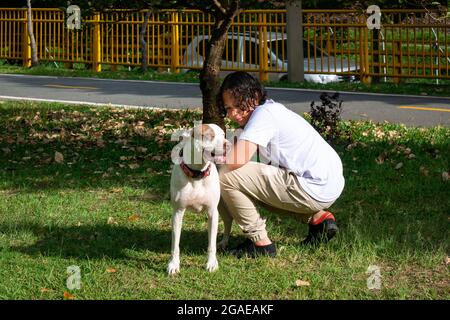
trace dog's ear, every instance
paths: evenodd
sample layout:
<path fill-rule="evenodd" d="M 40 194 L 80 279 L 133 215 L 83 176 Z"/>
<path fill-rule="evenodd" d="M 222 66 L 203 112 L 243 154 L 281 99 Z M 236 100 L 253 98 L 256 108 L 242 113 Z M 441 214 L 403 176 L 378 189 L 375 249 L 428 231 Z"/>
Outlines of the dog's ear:
<path fill-rule="evenodd" d="M 201 124 L 203 125 L 196 126 L 192 131 L 192 136 L 194 139 L 201 140 L 213 141 L 215 137 L 215 133 L 213 129 L 208 125 L 206 124 Z"/>

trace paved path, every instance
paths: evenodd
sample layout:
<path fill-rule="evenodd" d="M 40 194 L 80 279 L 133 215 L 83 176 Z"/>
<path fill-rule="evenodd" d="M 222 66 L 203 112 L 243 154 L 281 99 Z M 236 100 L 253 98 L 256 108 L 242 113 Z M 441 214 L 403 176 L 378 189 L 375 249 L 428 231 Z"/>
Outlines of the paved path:
<path fill-rule="evenodd" d="M 56 77 L 0 74 L 0 99 L 38 99 L 62 101 L 136 106 L 176 108 L 201 108 L 201 94 L 198 84 L 169 83 L 165 82 L 124 80 L 111 80 L 84 78 Z M 411 125 L 428 126 L 441 125 L 450 126 L 450 98 L 443 98 L 420 96 L 413 96 L 342 92 L 341 97 L 344 101 L 342 115 L 344 119 L 370 119 L 376 122 L 386 121 Z M 300 113 L 309 111 L 311 101 L 320 101 L 319 96 L 322 91 L 299 89 L 290 89 L 268 88 L 268 93 L 271 98 L 286 105 L 290 109 Z"/>

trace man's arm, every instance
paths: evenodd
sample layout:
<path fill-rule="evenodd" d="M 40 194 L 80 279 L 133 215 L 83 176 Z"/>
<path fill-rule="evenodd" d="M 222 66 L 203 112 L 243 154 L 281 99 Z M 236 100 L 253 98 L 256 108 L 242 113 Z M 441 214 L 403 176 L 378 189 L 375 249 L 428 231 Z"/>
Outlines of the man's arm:
<path fill-rule="evenodd" d="M 226 168 L 230 171 L 237 169 L 241 167 L 251 160 L 254 154 L 257 150 L 257 144 L 246 140 L 238 140 L 232 147 L 231 151 L 227 157 L 226 164 Z"/>

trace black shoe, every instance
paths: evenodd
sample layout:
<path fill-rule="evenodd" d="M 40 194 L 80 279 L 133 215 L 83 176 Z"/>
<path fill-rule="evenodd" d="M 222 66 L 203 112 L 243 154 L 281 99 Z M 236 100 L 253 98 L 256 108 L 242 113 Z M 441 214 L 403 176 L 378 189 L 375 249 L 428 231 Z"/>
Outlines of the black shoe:
<path fill-rule="evenodd" d="M 245 241 L 236 247 L 229 250 L 228 252 L 233 255 L 234 255 L 238 258 L 245 256 L 252 257 L 250 258 L 255 258 L 258 256 L 265 256 L 276 257 L 276 247 L 274 243 L 268 245 L 262 246 L 256 246 L 251 240 L 247 239 Z"/>
<path fill-rule="evenodd" d="M 306 239 L 301 242 L 302 245 L 317 245 L 321 243 L 325 243 L 332 239 L 338 232 L 338 228 L 335 219 L 331 214 L 331 217 L 326 219 L 322 222 L 318 224 L 314 225 L 309 224 L 309 232 Z"/>

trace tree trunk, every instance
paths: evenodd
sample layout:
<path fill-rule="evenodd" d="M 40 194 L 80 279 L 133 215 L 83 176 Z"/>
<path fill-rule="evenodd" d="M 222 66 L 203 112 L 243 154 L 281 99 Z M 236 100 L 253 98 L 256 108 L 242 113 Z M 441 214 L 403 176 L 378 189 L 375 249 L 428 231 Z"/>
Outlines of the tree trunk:
<path fill-rule="evenodd" d="M 34 67 L 39 65 L 39 61 L 37 55 L 37 50 L 36 43 L 33 30 L 32 15 L 31 4 L 31 0 L 27 0 L 27 4 L 28 10 L 27 8 L 28 16 L 28 32 L 30 39 L 31 46 L 32 60 L 32 67 Z"/>
<path fill-rule="evenodd" d="M 231 11 L 228 16 L 217 16 L 211 38 L 208 46 L 207 47 L 205 60 L 200 75 L 200 87 L 202 92 L 203 114 L 203 123 L 215 123 L 223 129 L 225 129 L 224 116 L 219 108 L 218 101 L 221 97 L 218 97 L 221 82 L 219 75 L 222 56 L 225 46 L 225 42 L 228 30 L 234 18 L 238 12 L 237 8 Z"/>
<path fill-rule="evenodd" d="M 142 51 L 142 62 L 141 67 L 143 72 L 147 72 L 148 66 L 148 56 L 147 43 L 145 40 L 146 35 L 147 31 L 148 21 L 150 17 L 153 13 L 152 10 L 148 10 L 146 13 L 142 27 L 140 35 L 140 40 Z"/>

